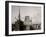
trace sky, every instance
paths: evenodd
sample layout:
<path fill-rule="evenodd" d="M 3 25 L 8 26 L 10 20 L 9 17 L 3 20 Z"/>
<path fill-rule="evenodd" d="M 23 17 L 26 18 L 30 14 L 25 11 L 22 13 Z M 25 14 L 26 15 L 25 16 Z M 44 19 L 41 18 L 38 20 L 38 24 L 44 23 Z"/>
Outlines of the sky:
<path fill-rule="evenodd" d="M 25 16 L 29 16 L 31 20 L 32 17 L 32 23 L 35 24 L 41 23 L 41 7 L 31 6 L 18 6 L 12 5 L 11 8 L 12 8 L 11 11 L 11 17 L 12 23 L 15 23 L 16 19 L 17 17 L 18 19 L 19 9 L 20 9 L 21 20 L 24 21 L 25 17 Z M 16 17 L 16 18 L 15 19 L 15 17 Z"/>

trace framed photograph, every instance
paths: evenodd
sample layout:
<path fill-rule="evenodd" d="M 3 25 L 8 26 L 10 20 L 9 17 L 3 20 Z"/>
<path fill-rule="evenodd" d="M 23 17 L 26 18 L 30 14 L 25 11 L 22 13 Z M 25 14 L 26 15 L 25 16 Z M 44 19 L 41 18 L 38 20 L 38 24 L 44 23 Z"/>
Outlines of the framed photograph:
<path fill-rule="evenodd" d="M 21 35 L 27 35 L 40 34 L 45 34 L 45 3 L 31 2 L 27 2 L 13 1 L 5 1 L 5 35 L 8 36 L 14 36 L 18 35 L 16 36 Z"/>

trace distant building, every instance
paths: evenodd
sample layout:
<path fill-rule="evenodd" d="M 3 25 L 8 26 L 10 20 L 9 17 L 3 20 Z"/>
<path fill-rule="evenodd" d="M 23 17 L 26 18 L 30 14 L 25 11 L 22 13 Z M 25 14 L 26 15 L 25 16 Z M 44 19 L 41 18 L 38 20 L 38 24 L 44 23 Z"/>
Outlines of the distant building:
<path fill-rule="evenodd" d="M 27 25 L 32 25 L 32 18 L 31 21 L 29 16 L 25 16 L 24 24 Z"/>
<path fill-rule="evenodd" d="M 32 18 L 31 20 L 29 16 L 25 16 L 24 26 L 25 24 L 26 26 L 26 30 L 33 30 L 32 23 Z"/>
<path fill-rule="evenodd" d="M 32 27 L 36 30 L 42 29 L 41 28 L 41 24 L 33 24 Z"/>
<path fill-rule="evenodd" d="M 18 20 L 14 23 L 16 24 L 12 24 L 12 31 L 20 31 L 18 30 L 22 31 L 20 30 L 25 30 L 25 26 L 23 21 L 22 21 L 20 17 L 21 17 L 20 14 L 20 10 L 19 8 Z"/>

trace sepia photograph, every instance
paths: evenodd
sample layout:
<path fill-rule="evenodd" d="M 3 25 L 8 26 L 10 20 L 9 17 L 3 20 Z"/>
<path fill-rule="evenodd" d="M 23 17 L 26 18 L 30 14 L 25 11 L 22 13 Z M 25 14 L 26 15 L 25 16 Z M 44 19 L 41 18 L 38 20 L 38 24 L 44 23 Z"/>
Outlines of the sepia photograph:
<path fill-rule="evenodd" d="M 29 6 L 16 6 L 12 5 L 11 10 L 11 17 L 12 27 L 12 31 L 20 31 L 23 30 L 21 31 L 26 30 L 40 30 L 41 28 L 41 7 Z"/>
<path fill-rule="evenodd" d="M 44 21 L 44 17 L 45 19 L 44 15 L 45 11 L 44 13 L 44 3 L 37 3 L 31 2 L 33 3 L 29 2 L 19 2 L 15 1 L 17 2 L 13 1 L 15 2 L 8 1 L 8 3 L 6 0 L 6 12 L 8 12 L 6 16 L 7 17 L 8 15 L 8 20 L 6 17 L 7 21 L 5 22 L 9 21 L 8 22 L 6 26 L 6 32 L 7 32 L 9 32 L 5 34 L 10 35 L 14 35 L 12 36 L 17 35 L 21 34 L 19 35 L 24 34 L 40 34 L 45 32 L 44 29 L 45 29 L 44 26 L 45 28 Z M 9 31 L 7 31 L 7 30 L 8 30 Z"/>

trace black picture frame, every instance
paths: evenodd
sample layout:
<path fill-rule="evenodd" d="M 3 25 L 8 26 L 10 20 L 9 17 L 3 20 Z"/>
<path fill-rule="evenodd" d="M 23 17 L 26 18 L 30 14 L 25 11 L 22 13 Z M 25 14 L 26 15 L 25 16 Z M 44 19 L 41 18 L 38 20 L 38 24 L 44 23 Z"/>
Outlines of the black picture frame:
<path fill-rule="evenodd" d="M 45 3 L 35 2 L 28 2 L 16 1 L 5 1 L 5 36 L 13 36 L 24 35 L 29 35 L 40 34 L 45 34 Z M 44 22 L 44 32 L 40 33 L 33 33 L 21 34 L 15 34 L 9 35 L 9 3 L 23 3 L 34 4 L 42 4 L 44 7 L 44 14 L 43 12 L 44 16 L 44 20 L 43 18 Z"/>

